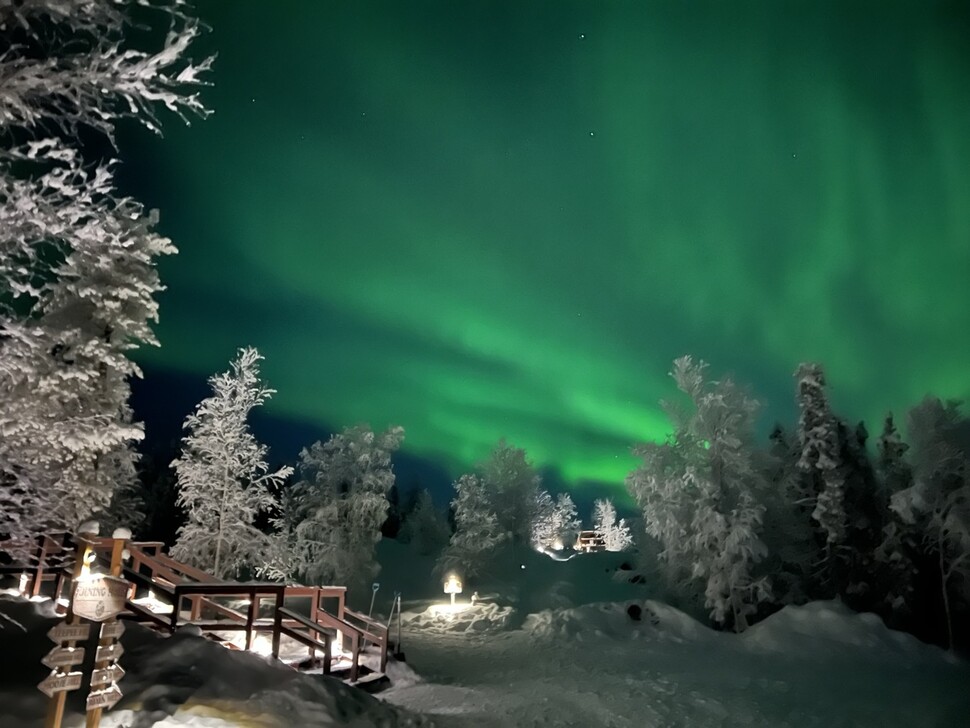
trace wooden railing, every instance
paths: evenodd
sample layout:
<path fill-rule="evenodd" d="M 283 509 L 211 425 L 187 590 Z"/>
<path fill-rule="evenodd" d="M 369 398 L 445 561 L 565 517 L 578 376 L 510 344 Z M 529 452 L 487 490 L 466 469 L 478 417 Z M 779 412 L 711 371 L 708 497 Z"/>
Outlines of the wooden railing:
<path fill-rule="evenodd" d="M 606 549 L 606 542 L 601 532 L 594 530 L 588 530 L 579 532 L 575 546 L 576 550 L 589 552 L 594 551 L 601 551 Z"/>
<path fill-rule="evenodd" d="M 132 584 L 124 617 L 151 624 L 155 628 L 171 633 L 181 626 L 192 624 L 208 634 L 226 631 L 245 631 L 245 649 L 252 649 L 256 634 L 265 633 L 270 636 L 272 657 L 279 658 L 281 636 L 285 635 L 308 648 L 311 659 L 322 652 L 324 672 L 330 674 L 333 666 L 333 644 L 350 653 L 350 681 L 358 681 L 360 674 L 360 654 L 369 647 L 376 648 L 380 656 L 380 672 L 386 669 L 389 631 L 380 622 L 346 607 L 346 586 L 287 586 L 275 583 L 246 583 L 221 581 L 201 570 L 173 559 L 163 552 L 164 545 L 159 542 L 128 542 L 130 562 L 123 567 L 123 577 Z M 70 580 L 76 545 L 74 537 L 66 535 L 58 538 L 40 537 L 27 565 L 1 566 L 0 573 L 28 575 L 22 591 L 29 596 L 41 595 L 44 583 L 54 581 L 53 596 L 56 603 Z M 113 539 L 84 537 L 101 560 L 110 555 Z M 166 608 L 157 612 L 135 599 L 139 590 L 150 593 Z M 308 615 L 292 609 L 287 601 L 309 598 Z M 247 608 L 241 611 L 218 601 L 219 597 L 239 599 Z M 271 617 L 260 619 L 260 605 L 272 599 Z"/>

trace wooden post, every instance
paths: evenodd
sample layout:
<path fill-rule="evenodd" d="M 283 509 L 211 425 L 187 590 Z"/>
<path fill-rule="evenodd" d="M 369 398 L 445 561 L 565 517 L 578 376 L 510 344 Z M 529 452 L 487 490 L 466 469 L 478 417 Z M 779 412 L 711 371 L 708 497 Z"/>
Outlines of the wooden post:
<path fill-rule="evenodd" d="M 43 579 L 44 565 L 46 563 L 47 547 L 47 535 L 39 536 L 39 546 L 37 554 L 37 564 L 30 590 L 30 597 L 37 597 L 40 592 Z"/>
<path fill-rule="evenodd" d="M 279 659 L 281 638 L 282 616 L 281 610 L 284 605 L 284 587 L 280 586 L 277 590 L 276 595 L 274 611 L 274 621 L 272 645 L 272 655 L 274 659 Z M 313 652 L 311 649 L 311 657 Z"/>
<path fill-rule="evenodd" d="M 253 634 L 253 629 L 258 607 L 258 600 L 255 587 L 249 590 L 250 601 L 246 626 L 246 640 L 245 647 L 246 651 L 252 650 Z"/>
<path fill-rule="evenodd" d="M 112 545 L 110 569 L 110 574 L 117 577 L 121 575 L 123 555 L 126 543 L 126 539 L 113 539 Z M 86 712 L 86 728 L 97 728 L 99 727 L 103 709 L 99 707 Z M 111 661 L 104 661 L 100 662 L 95 662 L 94 670 L 106 668 Z M 113 643 L 113 638 L 102 638 L 98 642 L 99 646 L 106 646 Z"/>
<path fill-rule="evenodd" d="M 320 606 L 319 604 L 321 599 L 320 591 L 317 587 L 311 594 L 310 620 L 316 624 L 318 624 L 318 617 Z M 315 655 L 315 649 L 311 645 L 309 648 L 309 654 L 312 659 Z M 326 657 L 329 665 L 329 653 Z"/>
<path fill-rule="evenodd" d="M 44 728 L 60 728 L 63 718 L 67 692 L 57 692 L 50 702 Z M 72 590 L 83 571 L 86 559 L 90 551 L 90 544 L 79 536 L 75 563 L 73 569 Z M 66 624 L 75 624 L 79 622 L 69 604 L 66 619 Z M 75 641 L 67 641 L 67 647 L 75 647 Z"/>

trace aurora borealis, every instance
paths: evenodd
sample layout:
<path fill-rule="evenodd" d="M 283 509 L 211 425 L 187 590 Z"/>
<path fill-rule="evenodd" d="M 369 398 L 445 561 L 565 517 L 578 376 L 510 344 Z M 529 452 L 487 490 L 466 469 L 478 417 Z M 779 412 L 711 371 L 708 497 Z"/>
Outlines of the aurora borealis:
<path fill-rule="evenodd" d="M 266 357 L 262 372 L 278 392 L 268 408 L 277 415 L 334 424 L 404 425 L 407 451 L 443 463 L 455 475 L 481 458 L 503 435 L 575 486 L 589 480 L 620 487 L 632 464 L 631 443 L 664 437 L 669 424 L 657 401 L 675 392 L 667 373 L 674 358 L 688 352 L 711 362 L 713 375 L 731 372 L 766 403 L 765 421 L 795 422 L 792 373 L 803 359 L 823 362 L 837 412 L 875 427 L 886 410 L 901 412 L 930 392 L 945 398 L 970 396 L 970 9 L 958 2 L 402 2 L 198 1 L 196 10 L 212 29 L 195 54 L 219 52 L 206 100 L 216 113 L 186 129 L 170 118 L 161 141 L 142 131 L 125 133 L 120 147 L 132 193 L 161 210 L 161 228 L 181 250 L 160 268 L 169 289 L 161 298 L 160 348 L 140 355 L 150 366 L 203 375 L 224 369 L 238 346 L 256 345 Z"/>

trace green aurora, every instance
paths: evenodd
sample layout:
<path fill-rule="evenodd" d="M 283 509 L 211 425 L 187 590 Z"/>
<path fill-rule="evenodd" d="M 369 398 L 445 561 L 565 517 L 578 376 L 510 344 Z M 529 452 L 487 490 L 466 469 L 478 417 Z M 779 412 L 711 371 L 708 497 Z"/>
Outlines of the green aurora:
<path fill-rule="evenodd" d="M 253 344 L 266 356 L 263 373 L 278 393 L 268 407 L 275 415 L 342 426 L 362 422 L 404 425 L 408 452 L 438 461 L 457 476 L 504 436 L 576 487 L 591 480 L 620 489 L 634 442 L 665 437 L 669 424 L 658 401 L 673 394 L 669 363 L 686 352 L 711 362 L 713 376 L 730 372 L 766 402 L 765 422 L 795 423 L 793 371 L 803 359 L 825 363 L 836 410 L 875 429 L 886 410 L 901 412 L 929 392 L 948 398 L 970 395 L 970 15 L 965 3 L 619 2 L 255 2 L 212 0 L 196 7 L 212 29 L 194 54 L 219 53 L 207 99 L 215 115 L 186 129 L 169 119 L 162 141 L 129 131 L 120 144 L 130 191 L 162 212 L 162 228 L 182 251 L 162 264 L 161 348 L 140 355 L 150 366 L 203 375 L 225 368 L 238 345 Z"/>

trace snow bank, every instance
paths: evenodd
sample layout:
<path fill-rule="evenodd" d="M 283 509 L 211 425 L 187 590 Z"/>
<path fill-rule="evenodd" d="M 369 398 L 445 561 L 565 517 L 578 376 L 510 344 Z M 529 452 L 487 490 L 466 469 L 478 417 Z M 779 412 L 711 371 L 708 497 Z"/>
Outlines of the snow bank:
<path fill-rule="evenodd" d="M 839 601 L 819 601 L 800 606 L 788 606 L 749 629 L 740 637 L 750 650 L 760 653 L 773 653 L 823 658 L 829 658 L 835 653 L 844 655 L 847 649 L 877 659 L 926 660 L 950 659 L 940 648 L 923 643 L 911 635 L 889 629 L 879 616 L 869 613 L 856 613 Z"/>
<path fill-rule="evenodd" d="M 714 634 L 711 630 L 684 613 L 668 605 L 651 600 L 627 602 L 601 602 L 572 608 L 543 610 L 527 617 L 522 629 L 536 639 L 555 639 L 566 638 L 578 641 L 607 638 L 620 640 L 641 639 L 666 640 L 678 642 L 708 639 Z"/>
<path fill-rule="evenodd" d="M 417 631 L 439 634 L 483 634 L 506 630 L 515 611 L 512 607 L 486 602 L 480 602 L 474 605 L 459 602 L 454 608 L 449 604 L 433 604 L 422 611 L 402 612 L 402 626 L 410 632 Z"/>

